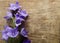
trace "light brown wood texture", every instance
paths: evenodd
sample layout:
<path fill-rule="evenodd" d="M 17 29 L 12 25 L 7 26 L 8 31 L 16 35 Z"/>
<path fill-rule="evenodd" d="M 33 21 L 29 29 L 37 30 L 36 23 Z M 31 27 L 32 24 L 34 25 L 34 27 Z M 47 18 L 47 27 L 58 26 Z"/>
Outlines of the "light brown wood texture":
<path fill-rule="evenodd" d="M 18 0 L 21 6 L 23 7 L 23 9 L 26 9 L 27 13 L 29 14 L 29 17 L 26 23 L 26 27 L 29 32 L 29 37 L 31 39 L 32 43 L 60 43 L 60 35 L 59 35 L 60 34 L 59 31 L 60 31 L 60 0 Z M 6 24 L 6 20 L 3 18 L 6 15 L 7 9 L 8 8 L 10 3 L 15 3 L 16 0 L 0 0 L 0 30 L 3 30 L 4 28 L 3 27 Z M 4 43 L 4 41 L 3 40 L 0 40 L 0 43 Z M 0 35 L 0 38 L 1 38 L 1 35 Z M 1 34 L 1 33 L 0 33 Z"/>

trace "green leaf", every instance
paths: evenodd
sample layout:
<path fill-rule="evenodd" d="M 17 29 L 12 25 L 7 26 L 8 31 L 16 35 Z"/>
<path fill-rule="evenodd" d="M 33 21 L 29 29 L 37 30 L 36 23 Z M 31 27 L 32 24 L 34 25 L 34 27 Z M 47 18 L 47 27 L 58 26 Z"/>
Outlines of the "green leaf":
<path fill-rule="evenodd" d="M 15 22 L 13 21 L 16 21 L 12 18 L 10 18 L 7 22 L 7 23 L 9 26 L 14 28 L 15 26 Z"/>

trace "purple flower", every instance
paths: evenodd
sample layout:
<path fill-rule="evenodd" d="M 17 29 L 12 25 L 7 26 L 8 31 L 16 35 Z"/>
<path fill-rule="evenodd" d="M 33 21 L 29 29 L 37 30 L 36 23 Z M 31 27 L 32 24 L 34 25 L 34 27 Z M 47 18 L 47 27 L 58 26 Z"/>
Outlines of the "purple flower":
<path fill-rule="evenodd" d="M 25 29 L 26 28 L 22 28 L 20 34 L 25 37 L 29 37 L 28 36 L 27 32 L 28 33 Z"/>
<path fill-rule="evenodd" d="M 22 42 L 25 43 L 30 43 L 32 42 L 28 39 L 26 39 Z"/>
<path fill-rule="evenodd" d="M 15 20 L 15 25 L 17 26 L 21 25 L 21 21 L 19 17 L 18 19 Z"/>
<path fill-rule="evenodd" d="M 19 12 L 21 15 L 21 16 L 26 18 L 28 15 L 26 12 L 26 10 L 22 10 Z"/>
<path fill-rule="evenodd" d="M 16 20 L 18 18 L 20 18 L 23 22 L 25 17 L 20 14 L 17 13 L 15 16 Z"/>
<path fill-rule="evenodd" d="M 15 16 L 15 18 L 19 18 L 20 16 L 21 15 L 17 13 Z"/>
<path fill-rule="evenodd" d="M 17 26 L 21 25 L 21 22 L 25 20 L 19 17 L 21 16 L 18 14 L 16 14 L 15 17 L 15 25 Z"/>
<path fill-rule="evenodd" d="M 19 33 L 16 28 L 14 29 L 13 29 L 7 33 L 8 36 L 13 38 L 17 37 Z"/>
<path fill-rule="evenodd" d="M 16 38 L 19 33 L 17 30 L 17 28 L 12 28 L 8 26 L 5 26 L 5 28 L 2 32 L 2 39 L 5 39 L 6 40 L 10 37 L 14 38 L 15 36 Z"/>
<path fill-rule="evenodd" d="M 9 36 L 7 34 L 9 30 L 10 32 L 11 27 L 10 29 L 7 25 L 3 28 L 5 29 L 2 31 L 2 39 L 7 40 L 8 40 Z"/>
<path fill-rule="evenodd" d="M 21 15 L 20 18 L 25 19 L 25 17 Z"/>
<path fill-rule="evenodd" d="M 7 15 L 3 18 L 8 19 L 12 18 L 12 14 L 9 12 L 7 12 Z"/>
<path fill-rule="evenodd" d="M 16 20 L 16 24 L 18 24 L 22 22 L 20 21 L 22 20 L 18 19 Z"/>
<path fill-rule="evenodd" d="M 16 4 L 11 3 L 9 9 L 10 10 L 15 10 L 21 8 L 21 5 L 20 7 L 18 2 L 16 2 Z"/>
<path fill-rule="evenodd" d="M 8 31 L 4 30 L 2 32 L 2 39 L 7 40 L 8 40 L 9 36 L 8 37 L 7 32 Z"/>

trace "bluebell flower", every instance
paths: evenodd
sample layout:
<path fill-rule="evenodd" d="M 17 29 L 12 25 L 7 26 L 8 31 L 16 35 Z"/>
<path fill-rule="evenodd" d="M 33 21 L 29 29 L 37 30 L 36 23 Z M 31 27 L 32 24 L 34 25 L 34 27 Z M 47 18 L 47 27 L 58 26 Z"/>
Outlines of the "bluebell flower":
<path fill-rule="evenodd" d="M 9 36 L 7 34 L 10 28 L 6 25 L 5 27 L 4 25 L 4 30 L 2 32 L 2 39 L 7 40 L 8 40 Z"/>
<path fill-rule="evenodd" d="M 4 40 L 8 40 L 9 36 L 8 37 L 7 32 L 8 31 L 4 30 L 2 32 L 2 39 Z"/>
<path fill-rule="evenodd" d="M 20 34 L 25 37 L 28 37 L 28 32 L 24 29 L 26 28 L 22 28 Z"/>
<path fill-rule="evenodd" d="M 25 43 L 31 43 L 31 40 L 27 39 L 26 39 L 22 42 Z"/>
<path fill-rule="evenodd" d="M 15 17 L 15 25 L 17 26 L 21 25 L 21 22 L 25 20 L 19 17 L 21 16 L 18 14 L 16 14 Z"/>
<path fill-rule="evenodd" d="M 8 12 L 7 11 L 7 15 L 3 18 L 8 19 L 12 18 L 12 13 Z"/>
<path fill-rule="evenodd" d="M 8 26 L 5 26 L 5 28 L 2 32 L 2 39 L 8 40 L 9 37 L 13 37 L 11 38 L 18 37 L 16 36 L 20 33 L 17 31 L 17 28 L 12 28 Z"/>
<path fill-rule="evenodd" d="M 31 41 L 28 39 L 28 32 L 25 30 L 25 28 L 21 28 L 21 31 L 19 30 L 20 27 L 19 26 L 21 26 L 21 24 L 25 22 L 25 19 L 29 15 L 27 14 L 26 10 L 22 10 L 21 7 L 17 1 L 14 5 L 13 3 L 10 4 L 10 7 L 8 8 L 9 9 L 9 11 L 11 11 L 11 12 L 7 12 L 7 15 L 4 17 L 7 20 L 8 25 L 7 25 L 4 27 L 4 30 L 2 31 L 2 39 L 4 39 L 4 40 L 8 40 L 9 37 L 11 37 L 11 38 L 16 38 L 20 34 L 21 35 L 20 38 L 23 37 L 23 39 L 21 41 L 23 41 L 23 43 L 31 43 Z M 10 22 L 11 24 L 9 24 Z M 12 21 L 9 21 L 12 20 Z M 13 27 L 15 27 L 13 28 Z M 12 23 L 11 22 L 12 22 Z M 23 26 L 22 26 L 23 27 Z"/>
<path fill-rule="evenodd" d="M 26 11 L 27 10 L 22 10 L 18 13 L 20 13 L 22 18 L 24 18 L 25 16 L 25 19 L 28 15 Z"/>
<path fill-rule="evenodd" d="M 25 17 L 20 14 L 17 13 L 15 16 L 15 18 L 20 18 L 23 22 L 25 18 Z"/>
<path fill-rule="evenodd" d="M 15 25 L 17 26 L 21 25 L 21 21 L 20 18 L 17 18 L 15 21 Z"/>
<path fill-rule="evenodd" d="M 10 10 L 15 10 L 21 8 L 21 7 L 17 1 L 16 4 L 11 3 L 9 9 Z"/>
<path fill-rule="evenodd" d="M 16 28 L 14 29 L 10 29 L 12 30 L 7 33 L 8 36 L 13 38 L 17 37 L 19 33 Z"/>

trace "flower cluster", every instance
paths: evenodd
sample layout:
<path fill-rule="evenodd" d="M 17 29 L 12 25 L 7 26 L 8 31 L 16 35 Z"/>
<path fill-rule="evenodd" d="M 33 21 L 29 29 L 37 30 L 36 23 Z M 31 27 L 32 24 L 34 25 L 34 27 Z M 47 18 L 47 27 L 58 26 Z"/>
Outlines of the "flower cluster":
<path fill-rule="evenodd" d="M 4 17 L 7 21 L 7 25 L 4 26 L 4 30 L 2 32 L 2 39 L 7 40 L 10 38 L 8 37 L 15 38 L 19 36 L 17 35 L 21 35 L 27 39 L 24 39 L 23 43 L 30 43 L 31 42 L 28 38 L 28 33 L 25 28 L 26 27 L 22 26 L 22 28 L 21 25 L 23 25 L 24 21 L 25 23 L 25 21 L 28 16 L 28 13 L 27 15 L 26 10 L 22 10 L 21 5 L 20 7 L 18 2 L 14 3 L 16 4 L 11 3 L 9 9 L 8 7 L 9 12 L 6 13 L 8 14 Z M 21 28 L 19 28 L 20 26 L 21 27 Z"/>

